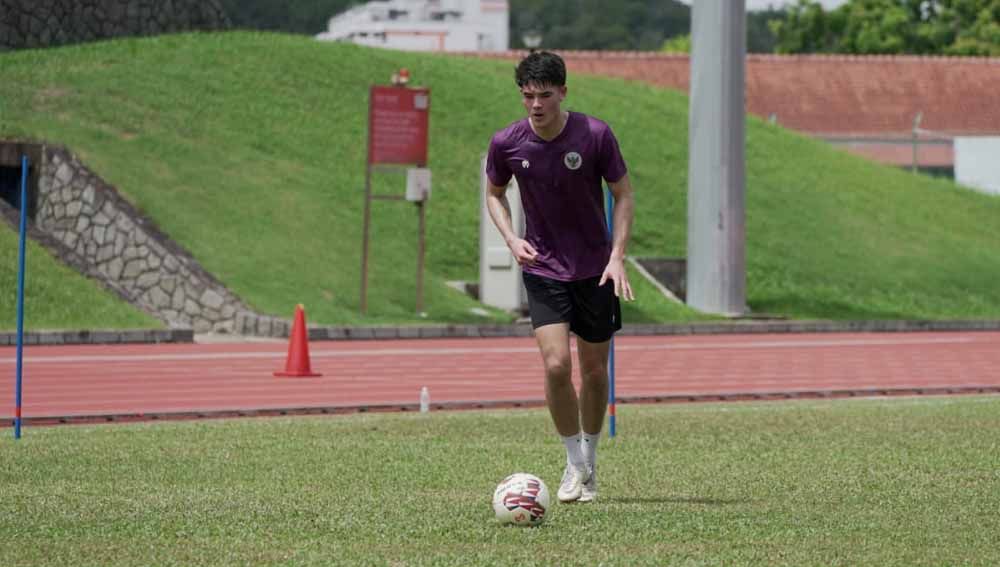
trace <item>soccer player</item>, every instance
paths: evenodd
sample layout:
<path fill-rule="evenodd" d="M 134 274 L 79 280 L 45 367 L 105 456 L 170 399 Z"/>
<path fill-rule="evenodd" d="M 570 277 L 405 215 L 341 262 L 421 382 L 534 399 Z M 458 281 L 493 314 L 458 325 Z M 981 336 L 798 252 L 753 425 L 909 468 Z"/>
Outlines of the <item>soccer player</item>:
<path fill-rule="evenodd" d="M 530 54 L 517 65 L 515 77 L 528 116 L 495 133 L 491 141 L 487 161 L 487 207 L 492 219 L 522 269 L 534 333 L 544 362 L 546 400 L 553 422 L 566 447 L 567 463 L 557 495 L 561 502 L 593 500 L 597 494 L 596 453 L 608 402 L 608 361 L 610 338 L 621 327 L 619 299 L 635 299 L 623 265 L 635 206 L 633 194 L 619 145 L 609 126 L 594 117 L 560 108 L 567 94 L 565 62 L 556 54 L 543 51 Z M 505 191 L 512 176 L 517 179 L 526 221 L 526 230 L 523 239 L 513 229 Z M 607 182 L 615 199 L 613 218 L 614 233 L 609 240 L 605 223 L 602 180 Z M 570 333 L 575 334 L 581 379 L 579 397 L 573 385 Z"/>

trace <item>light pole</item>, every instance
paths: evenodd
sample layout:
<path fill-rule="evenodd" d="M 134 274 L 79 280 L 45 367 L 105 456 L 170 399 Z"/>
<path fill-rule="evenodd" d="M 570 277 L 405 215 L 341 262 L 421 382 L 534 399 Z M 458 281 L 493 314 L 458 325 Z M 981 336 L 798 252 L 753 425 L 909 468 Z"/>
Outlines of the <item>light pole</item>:
<path fill-rule="evenodd" d="M 542 45 L 542 35 L 540 31 L 534 29 L 524 30 L 521 37 L 523 44 L 532 52 Z"/>
<path fill-rule="evenodd" d="M 745 108 L 744 100 L 745 78 L 745 0 L 692 1 L 692 39 L 689 132 L 687 283 L 687 303 L 698 310 L 737 317 L 746 313 L 745 234 Z"/>

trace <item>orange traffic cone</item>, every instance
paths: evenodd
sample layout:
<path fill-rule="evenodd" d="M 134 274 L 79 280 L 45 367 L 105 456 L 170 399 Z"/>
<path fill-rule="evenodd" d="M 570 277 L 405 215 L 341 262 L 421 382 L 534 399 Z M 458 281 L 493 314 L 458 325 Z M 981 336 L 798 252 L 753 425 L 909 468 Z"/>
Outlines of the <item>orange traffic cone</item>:
<path fill-rule="evenodd" d="M 318 377 L 322 374 L 312 372 L 310 362 L 307 331 L 303 306 L 299 304 L 296 308 L 285 369 L 281 372 L 274 372 L 274 376 L 281 377 Z"/>

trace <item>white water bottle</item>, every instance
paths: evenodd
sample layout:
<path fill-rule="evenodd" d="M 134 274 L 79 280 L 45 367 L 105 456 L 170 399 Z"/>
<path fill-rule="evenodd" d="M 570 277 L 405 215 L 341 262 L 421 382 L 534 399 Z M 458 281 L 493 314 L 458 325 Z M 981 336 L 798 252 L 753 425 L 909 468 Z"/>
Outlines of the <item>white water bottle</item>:
<path fill-rule="evenodd" d="M 425 413 L 429 411 L 430 407 L 430 396 L 428 388 L 425 386 L 421 388 L 419 402 L 420 400 L 420 412 Z"/>

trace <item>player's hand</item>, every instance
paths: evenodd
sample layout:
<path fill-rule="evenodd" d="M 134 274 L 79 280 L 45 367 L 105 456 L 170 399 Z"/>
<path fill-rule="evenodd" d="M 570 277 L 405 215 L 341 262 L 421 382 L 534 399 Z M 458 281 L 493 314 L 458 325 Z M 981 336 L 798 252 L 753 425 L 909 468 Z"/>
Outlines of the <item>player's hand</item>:
<path fill-rule="evenodd" d="M 609 262 L 604 271 L 598 285 L 602 286 L 609 280 L 613 281 L 615 297 L 616 296 L 626 301 L 634 301 L 634 295 L 627 276 L 623 260 L 612 258 Z"/>
<path fill-rule="evenodd" d="M 509 247 L 514 257 L 519 265 L 530 265 L 534 264 L 537 258 L 538 254 L 536 250 L 526 240 L 517 238 L 510 243 Z"/>

